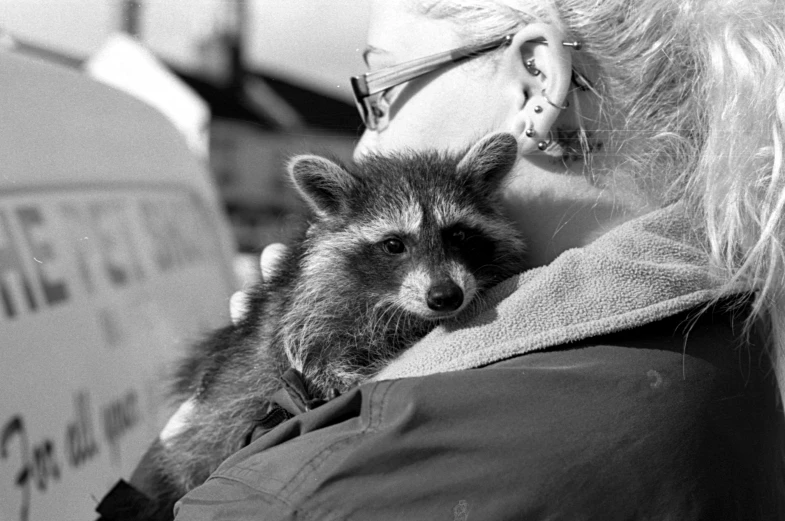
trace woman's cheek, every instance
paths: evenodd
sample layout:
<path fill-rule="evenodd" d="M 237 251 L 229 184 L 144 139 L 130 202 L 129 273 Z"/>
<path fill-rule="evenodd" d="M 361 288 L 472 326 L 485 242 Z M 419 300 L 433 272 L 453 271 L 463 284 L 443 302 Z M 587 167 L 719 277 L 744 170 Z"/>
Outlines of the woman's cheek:
<path fill-rule="evenodd" d="M 442 148 L 446 145 L 442 141 L 439 130 L 440 126 L 437 122 L 431 122 L 424 119 L 420 121 L 402 116 L 396 117 L 383 132 L 365 131 L 361 137 L 354 151 L 355 160 L 369 153 L 381 153 L 405 149 L 418 150 L 429 148 Z"/>

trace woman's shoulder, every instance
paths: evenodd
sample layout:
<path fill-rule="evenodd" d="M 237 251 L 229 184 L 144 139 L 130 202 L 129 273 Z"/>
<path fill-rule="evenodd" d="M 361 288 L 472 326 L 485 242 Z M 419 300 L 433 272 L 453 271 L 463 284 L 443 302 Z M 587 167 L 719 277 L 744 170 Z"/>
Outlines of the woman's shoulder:
<path fill-rule="evenodd" d="M 720 310 L 695 317 L 684 314 L 644 326 L 544 352 L 520 356 L 477 369 L 371 383 L 279 426 L 228 460 L 205 485 L 185 497 L 180 508 L 184 520 L 196 511 L 205 516 L 205 503 L 217 512 L 267 512 L 271 519 L 287 519 L 302 511 L 315 519 L 432 519 L 465 512 L 479 519 L 546 519 L 555 516 L 620 519 L 668 517 L 683 519 L 725 519 L 766 518 L 766 503 L 758 494 L 767 489 L 763 451 L 773 396 L 758 355 L 736 346 L 733 315 Z"/>

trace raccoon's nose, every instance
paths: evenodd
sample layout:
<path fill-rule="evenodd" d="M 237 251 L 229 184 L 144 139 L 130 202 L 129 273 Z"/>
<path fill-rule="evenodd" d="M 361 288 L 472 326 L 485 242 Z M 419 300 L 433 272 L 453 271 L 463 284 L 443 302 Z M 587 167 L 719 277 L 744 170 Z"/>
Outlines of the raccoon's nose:
<path fill-rule="evenodd" d="M 451 282 L 434 285 L 429 291 L 427 297 L 427 304 L 431 310 L 443 312 L 453 311 L 459 308 L 463 302 L 463 292 L 456 284 Z"/>

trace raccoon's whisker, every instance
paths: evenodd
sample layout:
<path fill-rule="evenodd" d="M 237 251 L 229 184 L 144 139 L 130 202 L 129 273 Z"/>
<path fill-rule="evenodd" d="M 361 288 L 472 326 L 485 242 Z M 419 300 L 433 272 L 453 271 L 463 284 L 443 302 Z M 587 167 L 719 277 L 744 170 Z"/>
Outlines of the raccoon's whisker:
<path fill-rule="evenodd" d="M 377 365 L 389 359 L 396 354 L 400 346 L 405 344 L 407 337 L 403 334 L 409 327 L 410 317 L 405 306 L 406 299 L 398 296 L 397 297 L 386 301 L 377 307 L 377 312 L 374 318 L 374 334 L 384 341 L 376 343 L 385 347 L 385 351 L 378 351 L 376 357 Z"/>
<path fill-rule="evenodd" d="M 379 321 L 374 321 L 379 325 L 385 316 L 388 315 L 382 331 L 388 331 L 391 323 L 400 313 L 401 306 L 399 305 L 400 297 L 396 297 L 395 299 L 385 302 L 381 302 L 376 306 L 383 311 L 378 316 Z"/>
<path fill-rule="evenodd" d="M 394 330 L 397 332 L 401 330 L 401 321 L 405 318 L 406 314 L 406 310 L 404 306 L 405 299 L 403 297 L 399 297 L 394 301 L 392 311 L 391 318 L 396 318 L 396 324 Z M 389 330 L 389 323 L 387 327 Z"/>
<path fill-rule="evenodd" d="M 513 254 L 508 254 L 494 259 L 494 262 L 484 264 L 470 271 L 474 277 L 482 270 L 492 270 L 497 271 L 497 275 L 503 275 L 505 278 L 524 271 L 522 267 L 518 267 L 518 269 L 509 269 L 511 268 L 498 261 L 503 261 L 513 256 Z"/>
<path fill-rule="evenodd" d="M 506 261 L 512 258 L 518 258 L 520 254 L 515 252 L 508 252 L 495 256 L 492 260 L 492 265 L 497 265 L 502 264 L 503 261 Z"/>
<path fill-rule="evenodd" d="M 396 334 L 396 336 L 400 336 L 399 332 L 402 331 L 401 324 L 401 323 L 406 317 L 405 312 L 404 314 L 404 310 L 401 306 L 401 308 L 398 308 L 397 317 L 395 328 L 394 330 Z"/>
<path fill-rule="evenodd" d="M 471 303 L 467 307 L 467 311 L 474 312 L 478 310 L 486 307 L 488 299 L 482 292 L 478 292 L 475 296 Z"/>

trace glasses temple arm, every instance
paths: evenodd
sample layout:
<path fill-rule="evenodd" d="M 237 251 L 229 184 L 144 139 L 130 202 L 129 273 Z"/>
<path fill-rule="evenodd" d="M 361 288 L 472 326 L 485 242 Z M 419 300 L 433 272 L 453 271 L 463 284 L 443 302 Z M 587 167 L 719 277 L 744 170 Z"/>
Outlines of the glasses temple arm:
<path fill-rule="evenodd" d="M 431 71 L 447 63 L 456 63 L 464 59 L 478 55 L 511 43 L 513 35 L 508 35 L 479 46 L 475 45 L 470 45 L 417 59 L 382 71 L 367 73 L 358 78 L 364 78 L 364 83 L 361 87 L 365 96 L 372 95 Z"/>

